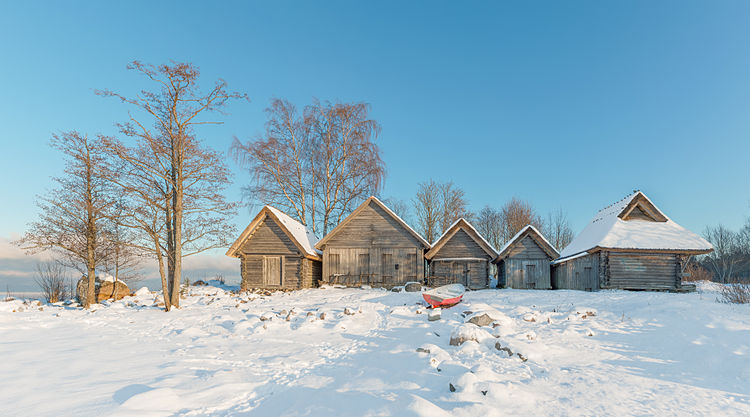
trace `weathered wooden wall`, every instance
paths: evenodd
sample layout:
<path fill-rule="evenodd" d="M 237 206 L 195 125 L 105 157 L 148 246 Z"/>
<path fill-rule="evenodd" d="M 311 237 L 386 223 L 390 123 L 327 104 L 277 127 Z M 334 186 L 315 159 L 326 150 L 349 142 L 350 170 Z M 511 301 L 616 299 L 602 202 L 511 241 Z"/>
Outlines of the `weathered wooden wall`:
<path fill-rule="evenodd" d="M 487 288 L 489 284 L 489 261 L 454 261 L 437 259 L 430 262 L 430 276 L 436 278 L 438 282 L 442 285 L 450 283 L 460 283 L 471 289 L 478 289 Z"/>
<path fill-rule="evenodd" d="M 484 249 L 461 228 L 439 248 L 430 261 L 430 276 L 438 278 L 440 282 L 449 282 L 460 283 L 471 289 L 487 288 L 489 284 L 489 264 L 491 258 Z"/>
<path fill-rule="evenodd" d="M 324 281 L 346 285 L 366 285 L 389 287 L 400 285 L 410 281 L 422 281 L 424 277 L 424 248 L 421 242 L 405 229 L 378 205 L 371 202 L 344 225 L 327 241 L 323 250 L 323 258 L 322 273 Z"/>
<path fill-rule="evenodd" d="M 607 265 L 608 273 L 602 283 L 603 288 L 647 290 L 670 290 L 677 289 L 681 284 L 680 266 L 678 258 L 675 254 L 657 253 L 631 253 L 609 252 L 607 258 Z"/>
<path fill-rule="evenodd" d="M 536 259 L 528 259 L 508 258 L 502 261 L 503 278 L 505 285 L 510 288 L 523 289 L 551 289 L 550 258 Z"/>
<path fill-rule="evenodd" d="M 241 247 L 241 276 L 243 288 L 282 288 L 286 289 L 305 288 L 316 286 L 320 278 L 320 262 L 303 257 L 298 248 L 275 221 L 266 217 L 257 228 L 252 235 L 248 237 Z M 274 259 L 279 259 L 279 282 L 266 282 L 270 272 L 265 270 L 270 265 L 274 265 Z"/>
<path fill-rule="evenodd" d="M 571 289 L 587 291 L 596 291 L 600 289 L 599 264 L 599 254 L 596 253 L 575 258 L 552 266 L 552 288 L 557 289 Z"/>
<path fill-rule="evenodd" d="M 551 278 L 550 263 L 552 259 L 531 237 L 526 236 L 511 245 L 505 258 L 498 263 L 498 286 L 505 286 L 518 289 L 552 289 Z"/>

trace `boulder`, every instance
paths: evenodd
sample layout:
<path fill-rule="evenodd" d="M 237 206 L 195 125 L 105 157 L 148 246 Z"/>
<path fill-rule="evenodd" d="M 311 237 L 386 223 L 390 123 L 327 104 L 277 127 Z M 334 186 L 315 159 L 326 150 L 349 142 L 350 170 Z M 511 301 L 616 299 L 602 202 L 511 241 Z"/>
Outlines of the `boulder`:
<path fill-rule="evenodd" d="M 123 282 L 118 280 L 119 281 L 105 281 L 101 283 L 97 290 L 96 294 L 96 298 L 97 302 L 110 299 L 119 300 L 131 294 L 129 287 Z"/>
<path fill-rule="evenodd" d="M 432 309 L 428 314 L 428 321 L 435 321 L 440 320 L 441 316 L 441 309 L 439 308 L 435 308 L 437 309 Z"/>
<path fill-rule="evenodd" d="M 480 313 L 482 314 L 478 314 L 471 317 L 467 320 L 468 323 L 472 323 L 476 325 L 481 327 L 483 326 L 487 326 L 494 322 L 495 320 L 486 313 Z"/>
<path fill-rule="evenodd" d="M 421 291 L 422 286 L 420 283 L 416 282 L 409 282 L 407 283 L 406 283 L 404 288 L 406 292 L 417 292 Z"/>
<path fill-rule="evenodd" d="M 78 281 L 76 285 L 76 296 L 78 301 L 81 305 L 85 304 L 87 296 L 88 284 L 88 279 L 86 276 L 82 276 Z"/>
<path fill-rule="evenodd" d="M 480 342 L 485 339 L 492 338 L 492 337 L 488 332 L 477 326 L 472 324 L 465 324 L 456 328 L 451 334 L 449 344 L 452 346 L 459 346 L 468 341 Z"/>

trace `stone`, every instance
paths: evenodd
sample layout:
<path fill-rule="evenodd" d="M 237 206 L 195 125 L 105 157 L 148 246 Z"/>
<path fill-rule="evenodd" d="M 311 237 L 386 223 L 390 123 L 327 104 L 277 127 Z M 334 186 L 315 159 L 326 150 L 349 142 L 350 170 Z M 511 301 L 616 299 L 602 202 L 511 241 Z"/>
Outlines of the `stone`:
<path fill-rule="evenodd" d="M 477 326 L 472 324 L 463 324 L 451 333 L 449 344 L 453 346 L 459 346 L 468 341 L 480 342 L 482 340 L 493 337 L 488 332 Z"/>
<path fill-rule="evenodd" d="M 450 392 L 456 392 L 456 390 L 455 386 L 451 383 L 449 383 L 449 388 Z"/>
<path fill-rule="evenodd" d="M 88 280 L 86 276 L 82 276 L 78 281 L 76 285 L 76 296 L 78 301 L 81 305 L 85 305 L 86 303 L 88 284 Z"/>
<path fill-rule="evenodd" d="M 96 298 L 97 302 L 110 299 L 119 300 L 131 294 L 129 287 L 122 281 L 106 281 L 101 283 L 96 293 Z"/>
<path fill-rule="evenodd" d="M 430 352 L 430 350 L 426 348 L 420 347 L 416 349 L 416 352 L 429 354 Z"/>
<path fill-rule="evenodd" d="M 344 314 L 349 315 L 353 315 L 355 314 L 355 310 L 352 309 L 348 307 L 347 306 L 344 310 Z"/>
<path fill-rule="evenodd" d="M 513 355 L 513 353 L 510 348 L 506 347 L 503 347 L 500 342 L 496 342 L 495 345 L 495 347 L 497 350 L 506 352 L 508 355 L 508 357 L 512 357 Z"/>
<path fill-rule="evenodd" d="M 441 319 L 441 311 L 438 307 L 438 309 L 434 309 L 429 312 L 428 315 L 428 321 L 437 321 Z"/>
<path fill-rule="evenodd" d="M 406 292 L 417 292 L 421 291 L 422 286 L 420 283 L 416 282 L 409 282 L 407 283 L 406 283 L 404 288 Z"/>
<path fill-rule="evenodd" d="M 472 323 L 480 327 L 487 326 L 494 322 L 495 320 L 486 313 L 481 313 L 483 314 L 478 314 L 469 318 L 467 321 L 468 323 Z"/>
<path fill-rule="evenodd" d="M 325 320 L 326 315 L 325 312 L 322 312 L 319 316 L 320 320 Z"/>

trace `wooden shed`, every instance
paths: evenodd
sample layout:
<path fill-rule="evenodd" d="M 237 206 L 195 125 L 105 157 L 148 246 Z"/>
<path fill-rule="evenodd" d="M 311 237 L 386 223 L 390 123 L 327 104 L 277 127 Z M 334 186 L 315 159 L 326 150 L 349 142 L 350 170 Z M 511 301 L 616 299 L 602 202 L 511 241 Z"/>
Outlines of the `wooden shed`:
<path fill-rule="evenodd" d="M 317 286 L 321 276 L 321 254 L 314 247 L 317 240 L 314 234 L 304 225 L 274 207 L 268 205 L 263 208 L 232 245 L 225 255 L 240 258 L 241 278 L 241 289 L 257 288 L 274 289 L 297 289 Z"/>
<path fill-rule="evenodd" d="M 392 287 L 412 281 L 424 281 L 424 251 L 429 248 L 429 243 L 408 225 L 376 197 L 370 197 L 356 209 L 327 235 L 317 243 L 316 248 L 323 251 L 323 281 L 329 283 L 355 286 L 368 285 L 375 287 Z"/>
<path fill-rule="evenodd" d="M 497 255 L 496 251 L 479 233 L 469 222 L 462 218 L 454 222 L 433 244 L 431 249 L 425 255 L 430 269 L 428 283 L 432 285 L 442 285 L 450 283 L 460 283 L 471 289 L 489 288 L 490 263 Z"/>
<path fill-rule="evenodd" d="M 636 191 L 625 198 L 601 210 L 575 239 L 561 252 L 561 257 L 553 262 L 552 273 L 553 288 L 586 290 L 591 291 L 602 289 L 661 290 L 677 291 L 687 289 L 681 284 L 685 268 L 691 256 L 708 253 L 713 250 L 711 244 L 698 235 L 684 228 L 670 219 L 661 211 L 641 191 Z"/>
<path fill-rule="evenodd" d="M 497 264 L 498 276 L 498 287 L 506 287 L 520 289 L 552 289 L 550 263 L 559 256 L 558 252 L 536 228 L 531 225 L 527 225 L 522 229 L 501 248 L 499 255 L 492 261 Z"/>

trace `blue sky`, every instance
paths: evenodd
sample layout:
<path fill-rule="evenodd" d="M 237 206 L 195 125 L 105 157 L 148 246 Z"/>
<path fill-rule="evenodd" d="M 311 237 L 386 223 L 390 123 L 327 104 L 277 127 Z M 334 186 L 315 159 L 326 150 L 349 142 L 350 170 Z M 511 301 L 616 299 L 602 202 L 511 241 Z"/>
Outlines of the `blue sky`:
<path fill-rule="evenodd" d="M 0 6 L 0 127 L 3 209 L 0 218 L 0 239 L 21 233 L 36 214 L 34 195 L 43 192 L 62 167 L 59 157 L 47 146 L 50 134 L 65 130 L 115 134 L 114 123 L 128 116 L 125 105 L 93 95 L 94 88 L 109 88 L 128 93 L 150 85 L 124 66 L 133 59 L 156 64 L 173 60 L 193 62 L 201 68 L 205 83 L 222 76 L 232 88 L 248 93 L 252 102 L 232 104 L 226 124 L 201 131 L 207 143 L 226 152 L 233 137 L 251 138 L 263 131 L 264 110 L 271 97 L 287 98 L 302 106 L 315 98 L 372 103 L 372 114 L 384 127 L 379 141 L 389 170 L 383 195 L 410 200 L 417 183 L 426 179 L 451 180 L 465 189 L 474 210 L 487 204 L 498 206 L 513 196 L 529 200 L 543 213 L 562 206 L 577 233 L 597 210 L 639 187 L 674 220 L 695 231 L 719 222 L 738 229 L 750 213 L 747 161 L 750 142 L 750 2 L 587 1 L 565 2 L 283 2 L 126 2 L 3 2 Z M 248 177 L 232 163 L 236 175 L 230 198 L 237 198 Z M 252 217 L 245 210 L 236 222 L 242 228 Z"/>

